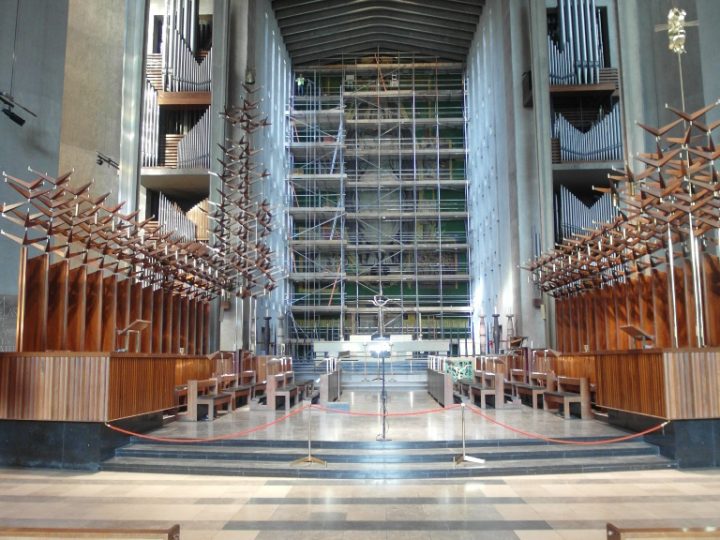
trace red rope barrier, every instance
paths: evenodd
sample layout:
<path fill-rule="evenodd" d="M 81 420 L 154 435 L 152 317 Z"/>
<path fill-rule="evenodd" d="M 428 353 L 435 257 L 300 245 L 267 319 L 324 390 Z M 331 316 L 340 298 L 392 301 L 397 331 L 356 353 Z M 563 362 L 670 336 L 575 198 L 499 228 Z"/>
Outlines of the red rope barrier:
<path fill-rule="evenodd" d="M 298 414 L 309 406 L 303 406 L 285 415 L 270 422 L 240 431 L 219 436 L 204 438 L 181 438 L 159 437 L 137 433 L 105 423 L 105 426 L 117 432 L 127 435 L 158 442 L 181 443 L 195 443 L 208 442 L 231 439 L 245 436 L 255 432 L 260 431 L 279 423 L 289 418 Z"/>
<path fill-rule="evenodd" d="M 483 413 L 474 406 L 468 406 L 471 412 L 487 420 L 492 423 L 502 427 L 508 430 L 525 436 L 531 438 L 559 444 L 587 446 L 609 444 L 620 442 L 637 438 L 656 431 L 666 426 L 670 421 L 664 422 L 641 432 L 613 438 L 591 441 L 573 441 L 565 439 L 559 439 L 545 436 L 536 433 L 524 431 L 499 421 Z"/>
<path fill-rule="evenodd" d="M 312 408 L 327 412 L 351 416 L 380 417 L 384 416 L 391 417 L 403 417 L 416 416 L 446 411 L 459 408 L 460 404 L 454 404 L 444 408 L 425 409 L 417 411 L 388 413 L 386 414 L 374 412 L 358 412 L 339 410 L 318 405 L 312 405 Z"/>

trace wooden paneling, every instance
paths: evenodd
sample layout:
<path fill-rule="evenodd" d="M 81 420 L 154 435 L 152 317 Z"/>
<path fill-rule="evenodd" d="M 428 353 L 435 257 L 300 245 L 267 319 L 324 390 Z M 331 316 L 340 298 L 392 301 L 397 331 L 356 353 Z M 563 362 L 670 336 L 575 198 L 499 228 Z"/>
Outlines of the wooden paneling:
<path fill-rule="evenodd" d="M 100 350 L 105 351 L 114 351 L 115 347 L 117 331 L 117 300 L 118 296 L 117 285 L 117 277 L 114 275 L 104 277 L 103 282 L 102 317 L 102 333 Z"/>
<path fill-rule="evenodd" d="M 180 349 L 180 341 L 182 313 L 182 297 L 178 295 L 173 295 L 173 315 L 172 338 L 171 350 L 175 354 L 179 353 Z"/>
<path fill-rule="evenodd" d="M 190 309 L 188 321 L 188 345 L 187 354 L 197 354 L 196 337 L 196 332 L 197 312 L 198 304 L 197 300 L 191 300 L 189 303 Z"/>
<path fill-rule="evenodd" d="M 698 350 L 666 351 L 663 356 L 665 373 L 664 390 L 667 397 L 667 417 L 673 419 L 708 418 L 720 418 L 720 351 L 714 350 Z"/>
<path fill-rule="evenodd" d="M 102 271 L 97 271 L 87 275 L 86 294 L 86 311 L 85 334 L 85 342 L 84 351 L 101 351 L 102 324 L 102 306 L 103 284 L 103 275 Z"/>
<path fill-rule="evenodd" d="M 558 376 L 563 376 L 576 378 L 587 377 L 591 385 L 596 383 L 596 377 L 595 354 L 578 354 L 567 355 L 563 354 L 562 356 L 553 358 L 550 362 L 551 369 Z"/>
<path fill-rule="evenodd" d="M 151 286 L 141 288 L 142 308 L 142 320 L 152 321 L 149 327 L 141 332 L 141 353 L 150 354 L 153 349 L 153 339 L 156 323 L 153 318 L 154 308 L 154 292 Z"/>
<path fill-rule="evenodd" d="M 594 299 L 592 312 L 595 326 L 596 348 L 593 350 L 607 350 L 607 335 L 605 314 L 606 316 L 604 301 L 603 301 L 605 290 L 601 290 L 592 295 Z"/>
<path fill-rule="evenodd" d="M 625 352 L 598 354 L 595 359 L 597 376 L 596 391 L 596 401 L 599 406 L 619 410 L 632 412 L 659 417 L 665 417 L 664 373 L 661 353 L 657 351 L 653 352 L 638 352 L 629 351 Z"/>
<path fill-rule="evenodd" d="M 211 306 L 210 302 L 205 302 L 203 305 L 204 318 L 203 321 L 203 345 L 202 354 L 210 354 L 210 326 Z"/>
<path fill-rule="evenodd" d="M 48 297 L 47 334 L 47 350 L 63 350 L 67 349 L 66 343 L 67 339 L 68 282 L 69 268 L 69 261 L 63 260 L 49 266 L 48 282 L 49 286 Z"/>
<path fill-rule="evenodd" d="M 688 331 L 689 327 L 688 319 L 689 307 L 691 307 L 687 302 L 687 296 L 685 292 L 687 288 L 685 287 L 686 273 L 684 269 L 678 265 L 675 268 L 675 284 L 676 282 L 675 292 L 678 327 L 678 347 L 688 347 L 689 341 L 689 335 Z"/>
<path fill-rule="evenodd" d="M 108 417 L 110 421 L 146 413 L 171 409 L 174 405 L 175 367 L 178 360 L 174 358 L 156 357 L 120 353 L 112 355 L 110 362 L 108 393 Z"/>
<path fill-rule="evenodd" d="M 638 281 L 640 303 L 639 312 L 641 321 L 640 328 L 648 334 L 653 336 L 653 344 L 656 335 L 656 331 L 654 323 L 655 315 L 653 301 L 653 285 L 650 276 L 646 275 L 640 275 Z"/>
<path fill-rule="evenodd" d="M 0 358 L 0 418 L 19 420 L 46 420 L 99 422 L 105 420 L 106 388 L 106 381 L 108 369 L 108 357 L 79 353 L 65 354 L 59 353 L 38 355 L 26 353 L 1 353 Z"/>
<path fill-rule="evenodd" d="M 188 354 L 188 327 L 189 329 L 188 320 L 189 300 L 184 297 L 180 301 L 180 312 L 179 345 L 179 349 L 182 354 Z"/>
<path fill-rule="evenodd" d="M 130 323 L 131 288 L 132 282 L 128 279 L 122 279 L 117 284 L 117 293 L 116 306 L 117 310 L 116 317 L 116 322 L 117 328 L 121 330 L 126 328 Z M 120 339 L 121 343 L 118 343 L 116 336 L 116 344 L 112 351 L 126 347 L 124 338 Z"/>
<path fill-rule="evenodd" d="M 652 277 L 653 297 L 654 313 L 655 345 L 659 348 L 672 346 L 671 333 L 670 327 L 671 323 L 671 319 L 669 306 L 668 285 L 668 273 L 652 270 Z"/>
<path fill-rule="evenodd" d="M 85 292 L 87 273 L 85 265 L 71 269 L 69 273 L 68 320 L 67 348 L 72 351 L 80 351 L 84 350 L 85 342 L 85 326 L 86 304 L 86 296 Z"/>
<path fill-rule="evenodd" d="M 720 305 L 720 262 L 716 256 L 704 255 L 703 259 L 704 269 L 704 274 L 706 326 L 706 341 L 709 346 L 720 346 Z"/>
<path fill-rule="evenodd" d="M 196 354 L 203 354 L 205 350 L 204 347 L 204 331 L 203 331 L 205 319 L 205 315 L 204 306 L 202 302 L 198 302 L 196 325 Z"/>
<path fill-rule="evenodd" d="M 145 318 L 145 303 L 146 299 L 143 295 L 142 283 L 133 283 L 131 287 L 131 299 L 129 320 L 127 325 L 131 325 L 135 320 L 152 320 Z M 151 349 L 144 350 L 142 346 L 143 335 L 133 332 L 129 334 L 127 341 L 127 351 L 134 352 L 138 350 L 149 353 Z M 143 333 L 150 331 L 146 330 Z"/>
<path fill-rule="evenodd" d="M 642 327 L 641 312 L 641 297 L 640 290 L 641 286 L 637 277 L 633 277 L 627 284 L 627 291 L 628 295 L 627 300 L 628 320 L 628 324 L 640 328 Z M 628 348 L 634 349 L 637 348 L 641 348 L 641 343 L 632 338 L 628 338 Z"/>
<path fill-rule="evenodd" d="M 163 324 L 164 292 L 162 289 L 153 290 L 153 307 L 151 320 L 153 321 L 152 328 L 152 345 L 151 352 L 154 354 L 160 354 L 162 351 L 164 329 Z"/>
<path fill-rule="evenodd" d="M 49 255 L 42 255 L 33 258 L 27 259 L 24 268 L 25 277 L 24 286 L 20 288 L 18 303 L 23 305 L 18 308 L 24 316 L 18 350 L 27 351 L 45 350 L 47 345 L 48 287 Z M 21 280 L 23 271 L 21 267 Z"/>
<path fill-rule="evenodd" d="M 206 379 L 212 376 L 214 365 L 213 361 L 206 357 L 202 356 L 178 356 L 175 366 L 175 385 L 186 384 L 188 380 L 197 379 L 195 380 Z"/>
<path fill-rule="evenodd" d="M 162 351 L 164 353 L 170 353 L 177 352 L 172 349 L 173 338 L 172 334 L 173 330 L 174 313 L 173 311 L 174 307 L 173 294 L 166 292 L 164 294 L 163 314 Z"/>

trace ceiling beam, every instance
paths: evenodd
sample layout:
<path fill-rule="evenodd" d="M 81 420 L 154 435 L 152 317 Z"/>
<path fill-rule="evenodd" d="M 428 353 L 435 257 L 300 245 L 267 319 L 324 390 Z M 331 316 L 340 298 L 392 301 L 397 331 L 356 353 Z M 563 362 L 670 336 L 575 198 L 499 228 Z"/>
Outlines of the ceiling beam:
<path fill-rule="evenodd" d="M 370 12 L 383 9 L 405 14 L 409 14 L 432 19 L 440 19 L 454 22 L 461 18 L 478 20 L 479 15 L 469 13 L 463 14 L 442 8 L 442 2 L 432 5 L 416 7 L 400 5 L 394 2 L 385 2 L 381 0 L 370 0 L 356 5 L 358 0 L 350 0 L 349 5 L 347 0 L 325 0 L 321 5 L 314 9 L 306 9 L 302 3 L 296 7 L 275 11 L 278 25 L 282 26 L 288 20 L 294 24 L 301 23 L 319 18 L 329 18 L 341 16 L 352 16 L 356 14 Z"/>
<path fill-rule="evenodd" d="M 285 44 L 289 51 L 311 44 L 321 44 L 350 38 L 356 36 L 386 34 L 390 40 L 399 37 L 415 40 L 426 45 L 435 43 L 457 47 L 463 51 L 468 50 L 471 40 L 467 39 L 458 39 L 450 35 L 427 32 L 415 29 L 383 25 L 375 25 L 370 24 L 351 28 L 350 27 L 331 33 L 320 33 L 313 35 L 305 35 L 301 37 L 293 37 L 285 40 Z"/>
<path fill-rule="evenodd" d="M 440 32 L 447 32 L 447 25 L 435 25 L 424 23 L 415 23 L 401 17 L 386 17 L 373 15 L 349 19 L 345 22 L 338 22 L 330 23 L 320 20 L 316 24 L 308 25 L 289 26 L 282 29 L 285 43 L 291 43 L 297 39 L 303 39 L 308 37 L 315 38 L 332 33 L 338 33 L 367 27 L 371 25 L 380 26 L 393 26 L 436 35 Z M 457 39 L 471 41 L 474 36 L 474 31 L 453 27 L 452 36 Z"/>
<path fill-rule="evenodd" d="M 423 47 L 416 44 L 389 43 L 371 40 L 366 42 L 361 42 L 350 45 L 325 49 L 321 51 L 308 51 L 301 54 L 293 54 L 292 58 L 295 65 L 310 63 L 322 64 L 324 62 L 331 62 L 335 60 L 343 54 L 374 54 L 379 50 L 381 54 L 385 53 L 392 54 L 397 52 L 424 55 L 430 57 L 461 62 L 466 60 L 466 54 L 448 53 L 441 53 L 436 50 Z"/>
<path fill-rule="evenodd" d="M 456 54 L 462 56 L 466 53 L 467 47 L 456 46 L 426 41 L 418 43 L 418 39 L 378 32 L 371 32 L 360 34 L 347 34 L 335 37 L 322 41 L 310 41 L 306 44 L 300 44 L 287 50 L 292 54 L 290 55 L 302 54 L 308 51 L 321 50 L 332 48 L 341 48 L 346 45 L 350 46 L 357 43 L 385 43 L 394 44 L 396 43 L 411 47 L 422 46 L 429 50 L 433 50 L 442 53 Z"/>

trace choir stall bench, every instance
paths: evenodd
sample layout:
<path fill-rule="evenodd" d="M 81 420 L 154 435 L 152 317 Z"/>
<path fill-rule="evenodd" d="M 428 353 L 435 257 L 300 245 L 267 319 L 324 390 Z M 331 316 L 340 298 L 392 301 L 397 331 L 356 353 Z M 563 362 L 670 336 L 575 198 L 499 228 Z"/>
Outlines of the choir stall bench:
<path fill-rule="evenodd" d="M 219 378 L 210 378 L 203 380 L 192 380 L 188 381 L 187 390 L 187 414 L 185 418 L 190 421 L 198 421 L 198 410 L 200 406 L 206 406 L 208 410 L 207 415 L 209 420 L 214 420 L 217 407 L 223 409 L 227 412 L 232 412 L 234 408 L 233 394 L 221 392 Z"/>
<path fill-rule="evenodd" d="M 561 405 L 563 408 L 563 414 L 565 419 L 570 419 L 571 415 L 571 404 L 580 404 L 580 418 L 584 420 L 592 418 L 591 400 L 591 387 L 586 377 L 578 378 L 562 376 L 558 376 L 556 381 L 557 385 L 557 390 L 546 390 L 543 395 L 544 405 L 547 410 L 558 412 Z"/>

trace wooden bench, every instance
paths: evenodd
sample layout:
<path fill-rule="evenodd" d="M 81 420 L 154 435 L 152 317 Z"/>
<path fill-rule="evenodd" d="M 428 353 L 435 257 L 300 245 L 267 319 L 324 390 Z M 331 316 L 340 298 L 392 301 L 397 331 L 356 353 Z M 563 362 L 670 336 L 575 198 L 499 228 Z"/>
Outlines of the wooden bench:
<path fill-rule="evenodd" d="M 299 387 L 292 382 L 292 378 L 287 372 L 283 372 L 272 375 L 269 375 L 265 386 L 264 396 L 261 398 L 257 396 L 251 401 L 250 408 L 253 410 L 276 410 L 279 399 L 282 400 L 284 408 L 287 411 L 299 401 L 297 397 L 301 396 Z"/>
<path fill-rule="evenodd" d="M 571 404 L 576 403 L 580 405 L 580 418 L 584 420 L 592 418 L 590 385 L 587 378 L 576 378 L 561 376 L 556 379 L 557 390 L 547 389 L 543 395 L 544 403 L 546 410 L 558 411 L 562 404 L 564 418 L 568 420 L 571 416 Z"/>
<path fill-rule="evenodd" d="M 651 539 L 667 538 L 676 539 L 683 539 L 720 538 L 720 530 L 716 527 L 694 528 L 622 528 L 607 522 L 606 529 L 606 535 L 609 540 Z"/>
<path fill-rule="evenodd" d="M 535 409 L 540 408 L 540 399 L 548 389 L 547 383 L 548 379 L 545 373 L 531 372 L 528 377 L 529 382 L 527 383 L 518 381 L 512 383 L 515 392 L 518 397 L 522 399 L 523 395 L 530 398 L 532 408 Z"/>
<path fill-rule="evenodd" d="M 480 409 L 484 408 L 486 404 L 486 398 L 490 396 L 494 398 L 495 409 L 504 407 L 504 378 L 501 371 L 498 373 L 490 371 L 475 370 L 475 382 L 469 386 L 469 393 L 470 401 L 474 404 L 479 397 L 480 403 Z"/>
<path fill-rule="evenodd" d="M 227 393 L 220 393 L 218 378 L 212 378 L 203 380 L 192 380 L 188 381 L 188 409 L 186 419 L 193 421 L 198 421 L 198 406 L 205 405 L 208 409 L 208 420 L 213 420 L 215 417 L 216 408 L 224 406 L 227 413 L 233 411 L 233 399 L 231 394 Z"/>
<path fill-rule="evenodd" d="M 66 538 L 89 539 L 96 540 L 117 538 L 139 540 L 180 540 L 180 526 L 176 524 L 166 529 L 137 529 L 125 528 L 115 529 L 93 528 L 0 528 L 0 538 L 15 539 L 31 539 Z"/>
<path fill-rule="evenodd" d="M 241 398 L 245 398 L 245 404 L 249 403 L 252 393 L 254 385 L 254 382 L 244 383 L 240 382 L 241 378 L 241 374 L 227 374 L 219 376 L 219 392 L 229 394 L 232 396 L 233 409 L 238 407 L 238 400 Z"/>

